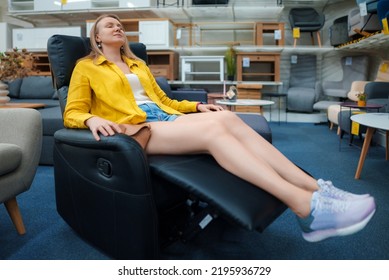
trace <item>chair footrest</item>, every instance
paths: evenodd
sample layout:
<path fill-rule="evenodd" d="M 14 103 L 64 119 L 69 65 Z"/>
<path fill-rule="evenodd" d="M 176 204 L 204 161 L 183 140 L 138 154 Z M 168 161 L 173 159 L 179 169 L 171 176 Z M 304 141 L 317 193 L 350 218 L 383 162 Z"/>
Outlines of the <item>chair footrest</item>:
<path fill-rule="evenodd" d="M 169 183 L 183 189 L 189 193 L 208 203 L 212 207 L 223 217 L 232 221 L 250 230 L 263 230 L 286 209 L 285 205 L 273 196 L 223 169 L 210 155 L 187 155 L 185 156 L 149 156 L 150 167 L 154 179 L 161 177 Z"/>

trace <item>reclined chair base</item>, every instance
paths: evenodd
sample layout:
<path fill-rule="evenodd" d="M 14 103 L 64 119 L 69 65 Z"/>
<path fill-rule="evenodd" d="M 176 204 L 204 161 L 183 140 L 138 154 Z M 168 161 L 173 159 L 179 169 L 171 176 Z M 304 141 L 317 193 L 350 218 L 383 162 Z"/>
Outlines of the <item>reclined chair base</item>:
<path fill-rule="evenodd" d="M 190 238 L 192 233 L 202 229 L 212 219 L 220 216 L 249 230 L 263 230 L 286 209 L 285 205 L 271 195 L 226 171 L 209 155 L 167 156 L 146 156 L 138 144 L 131 138 L 124 135 L 118 135 L 111 137 L 103 137 L 101 141 L 95 141 L 90 132 L 86 130 L 63 129 L 56 132 L 55 137 L 54 162 L 57 211 L 68 224 L 84 239 L 115 259 L 158 259 L 161 247 L 179 238 L 184 239 Z M 187 205 L 189 201 L 203 201 L 208 206 L 195 208 Z"/>

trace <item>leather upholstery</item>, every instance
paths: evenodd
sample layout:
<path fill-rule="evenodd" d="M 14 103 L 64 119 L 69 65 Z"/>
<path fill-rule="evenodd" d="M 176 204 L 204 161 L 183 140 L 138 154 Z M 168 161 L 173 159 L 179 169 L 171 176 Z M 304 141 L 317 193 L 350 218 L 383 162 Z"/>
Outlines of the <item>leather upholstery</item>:
<path fill-rule="evenodd" d="M 177 229 L 181 232 L 193 210 L 187 208 L 187 200 L 195 201 L 201 199 L 212 214 L 219 213 L 223 217 L 251 230 L 262 230 L 287 208 L 284 204 L 260 189 L 245 182 L 221 168 L 210 155 L 170 156 L 147 156 L 135 140 L 125 135 L 118 135 L 102 138 L 100 142 L 95 141 L 89 130 L 63 129 L 55 133 L 54 163 L 57 210 L 66 222 L 83 238 L 115 258 L 138 259 L 158 259 L 160 247 L 172 238 L 172 229 Z M 54 35 L 48 42 L 48 53 L 53 72 L 53 79 L 65 105 L 69 76 L 74 66 L 68 61 L 75 61 L 88 52 L 87 39 L 58 35 Z M 76 44 L 80 49 L 74 48 Z"/>

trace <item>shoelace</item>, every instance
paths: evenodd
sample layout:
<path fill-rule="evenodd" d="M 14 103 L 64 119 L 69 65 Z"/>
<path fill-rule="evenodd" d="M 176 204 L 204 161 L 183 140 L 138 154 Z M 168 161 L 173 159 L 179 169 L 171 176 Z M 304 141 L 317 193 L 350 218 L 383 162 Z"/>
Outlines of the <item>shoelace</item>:
<path fill-rule="evenodd" d="M 314 207 L 315 211 L 321 211 L 325 212 L 336 213 L 345 212 L 349 207 L 351 203 L 350 201 L 344 200 L 339 200 L 319 195 L 316 199 L 316 202 Z"/>
<path fill-rule="evenodd" d="M 326 194 L 331 197 L 342 198 L 344 199 L 349 197 L 353 195 L 352 194 L 346 191 L 344 191 L 333 186 L 332 181 L 325 181 L 319 178 L 318 183 L 320 187 L 320 191 Z"/>

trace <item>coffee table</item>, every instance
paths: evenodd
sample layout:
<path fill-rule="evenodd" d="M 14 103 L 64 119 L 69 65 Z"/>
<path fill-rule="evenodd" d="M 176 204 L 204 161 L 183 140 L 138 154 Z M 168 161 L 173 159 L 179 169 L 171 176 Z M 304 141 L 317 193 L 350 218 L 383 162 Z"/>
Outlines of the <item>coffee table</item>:
<path fill-rule="evenodd" d="M 340 113 L 339 111 L 340 117 L 339 124 L 340 132 L 342 129 L 343 118 L 342 116 L 343 112 L 342 107 L 349 108 L 349 116 L 351 116 L 352 109 L 358 109 L 363 111 L 368 112 L 372 110 L 376 110 L 377 113 L 384 105 L 380 104 L 367 104 L 364 106 L 360 106 L 355 102 L 344 102 L 340 104 Z M 350 126 L 350 130 L 346 132 L 348 132 L 350 136 L 349 141 L 349 145 L 351 145 L 353 140 L 353 135 L 351 132 L 351 120 L 349 120 Z M 339 150 L 341 150 L 341 145 L 342 137 L 339 137 Z"/>
<path fill-rule="evenodd" d="M 388 142 L 389 134 L 389 113 L 366 113 L 364 114 L 359 114 L 351 116 L 351 120 L 367 127 L 367 129 L 360 156 L 359 162 L 356 170 L 355 179 L 359 179 L 360 177 L 363 166 L 371 141 L 373 135 L 376 129 L 381 129 L 386 131 L 386 160 L 389 160 Z"/>
<path fill-rule="evenodd" d="M 24 103 L 12 102 L 8 102 L 10 103 L 1 104 L 0 107 L 1 109 L 18 108 L 32 108 L 36 109 L 43 108 L 47 105 L 43 103 Z"/>
<path fill-rule="evenodd" d="M 226 105 L 229 110 L 234 111 L 236 106 L 259 106 L 260 108 L 261 113 L 263 116 L 262 106 L 270 106 L 274 104 L 275 103 L 274 101 L 257 99 L 237 99 L 236 101 L 224 100 L 216 100 L 216 103 L 222 105 Z"/>

